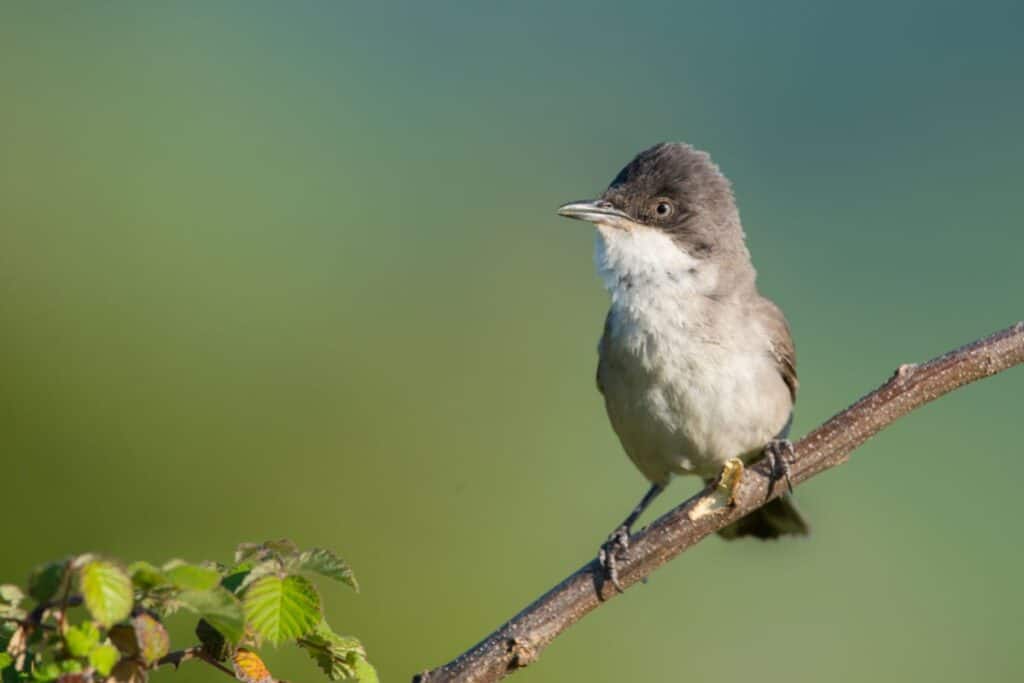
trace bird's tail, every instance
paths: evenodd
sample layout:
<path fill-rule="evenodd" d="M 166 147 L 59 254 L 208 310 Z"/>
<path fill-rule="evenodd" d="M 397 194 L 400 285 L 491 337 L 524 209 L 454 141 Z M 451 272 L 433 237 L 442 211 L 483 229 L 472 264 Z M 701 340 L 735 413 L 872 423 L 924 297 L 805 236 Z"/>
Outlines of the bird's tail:
<path fill-rule="evenodd" d="M 796 507 L 791 497 L 780 497 L 759 508 L 718 532 L 720 536 L 728 540 L 748 536 L 764 539 L 774 539 L 784 535 L 806 536 L 810 531 L 809 525 Z"/>

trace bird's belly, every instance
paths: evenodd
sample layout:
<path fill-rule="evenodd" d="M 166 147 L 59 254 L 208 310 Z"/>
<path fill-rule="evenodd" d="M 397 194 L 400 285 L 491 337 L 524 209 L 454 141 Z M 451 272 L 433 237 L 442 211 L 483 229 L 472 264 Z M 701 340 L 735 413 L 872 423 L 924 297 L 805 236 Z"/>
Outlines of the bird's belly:
<path fill-rule="evenodd" d="M 727 349 L 682 333 L 653 337 L 640 331 L 605 340 L 599 374 L 610 420 L 627 454 L 644 475 L 653 482 L 666 483 L 673 473 L 691 473 L 707 478 L 714 477 L 729 458 L 755 459 L 765 444 L 780 432 L 788 418 L 791 407 L 787 389 L 767 354 L 741 349 Z"/>

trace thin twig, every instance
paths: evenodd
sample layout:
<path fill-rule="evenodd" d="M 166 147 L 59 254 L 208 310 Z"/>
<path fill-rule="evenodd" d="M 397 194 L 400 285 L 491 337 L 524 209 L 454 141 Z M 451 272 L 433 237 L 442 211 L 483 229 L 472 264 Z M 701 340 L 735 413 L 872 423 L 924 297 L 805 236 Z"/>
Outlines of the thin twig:
<path fill-rule="evenodd" d="M 205 652 L 202 645 L 197 645 L 192 647 L 172 652 L 169 653 L 152 664 L 151 668 L 158 668 L 162 666 L 170 665 L 177 669 L 183 662 L 191 660 L 197 660 L 202 661 L 221 671 L 233 679 L 236 679 L 235 673 Z"/>
<path fill-rule="evenodd" d="M 233 680 L 236 678 L 234 671 L 226 667 L 204 651 L 202 649 L 195 655 L 201 660 L 230 676 Z"/>
<path fill-rule="evenodd" d="M 35 622 L 30 619 L 22 619 L 15 617 L 2 616 L 4 617 L 0 617 L 0 621 L 18 624 L 20 627 L 27 628 L 40 628 L 44 630 L 56 630 L 55 626 L 51 624 L 41 623 Z"/>
<path fill-rule="evenodd" d="M 1024 362 L 1024 321 L 923 364 L 902 364 L 887 382 L 797 441 L 790 476 L 793 486 L 846 461 L 853 450 L 903 415 L 964 385 L 995 374 Z M 534 662 L 545 647 L 574 623 L 619 593 L 603 578 L 603 572 L 596 560 L 590 561 L 476 645 L 446 665 L 416 676 L 413 681 L 434 683 L 453 681 L 480 683 L 496 681 Z M 619 565 L 619 578 L 624 588 L 632 585 L 707 536 L 737 520 L 786 491 L 785 481 L 771 485 L 767 464 L 762 461 L 745 470 L 731 505 L 722 503 L 714 484 L 669 512 L 632 538 L 628 557 Z"/>

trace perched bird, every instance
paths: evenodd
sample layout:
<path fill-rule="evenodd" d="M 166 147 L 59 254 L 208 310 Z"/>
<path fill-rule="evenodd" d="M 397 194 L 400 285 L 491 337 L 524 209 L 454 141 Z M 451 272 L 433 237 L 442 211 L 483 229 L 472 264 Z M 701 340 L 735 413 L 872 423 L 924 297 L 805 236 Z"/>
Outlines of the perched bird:
<path fill-rule="evenodd" d="M 595 263 L 611 299 L 598 349 L 597 387 L 603 395 L 609 419 L 629 458 L 652 485 L 641 501 L 602 547 L 601 559 L 612 582 L 620 588 L 615 563 L 626 553 L 632 525 L 676 474 L 690 474 L 709 480 L 717 476 L 726 462 L 736 457 L 747 464 L 765 455 L 771 459 L 773 476 L 788 478 L 789 428 L 798 387 L 794 346 L 787 321 L 778 307 L 757 291 L 753 267 L 730 183 L 707 154 L 683 143 L 661 143 L 641 152 L 626 166 L 596 200 L 571 202 L 558 208 L 559 215 L 591 222 L 597 227 Z M 747 535 L 762 538 L 808 534 L 808 526 L 789 498 L 778 498 L 719 532 L 728 539 Z"/>

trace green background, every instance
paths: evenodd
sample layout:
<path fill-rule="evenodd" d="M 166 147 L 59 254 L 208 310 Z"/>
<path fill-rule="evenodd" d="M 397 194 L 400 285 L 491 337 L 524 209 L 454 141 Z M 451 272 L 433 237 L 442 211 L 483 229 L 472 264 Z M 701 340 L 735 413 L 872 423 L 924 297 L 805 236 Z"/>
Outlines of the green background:
<path fill-rule="evenodd" d="M 322 587 L 336 628 L 361 636 L 385 680 L 404 680 L 459 653 L 590 557 L 646 486 L 621 452 L 594 387 L 595 347 L 607 302 L 592 268 L 592 229 L 554 216 L 559 203 L 593 195 L 639 150 L 662 139 L 684 139 L 710 151 L 734 182 L 762 286 L 787 311 L 798 344 L 801 391 L 794 434 L 800 435 L 882 381 L 899 363 L 922 360 L 1024 318 L 1021 217 L 1024 4 L 1008 2 L 714 3 L 383 3 L 373 9 L 348 3 L 5 3 L 0 9 L 0 466 L 5 514 L 0 579 L 21 581 L 35 562 L 92 549 L 131 559 L 227 559 L 235 542 L 283 536 L 336 549 L 354 565 L 364 591 Z M 816 531 L 807 541 L 725 543 L 712 538 L 564 634 L 522 680 L 776 681 L 1019 680 L 1024 659 L 1020 431 L 1024 373 L 1018 369 L 959 392 L 904 419 L 865 446 L 851 462 L 796 492 Z M 304 656 L 283 648 L 268 658 L 279 677 L 310 682 L 321 676 Z M 684 479 L 659 503 L 658 513 L 696 489 Z M 222 674 L 189 664 L 180 680 L 219 681 Z"/>

